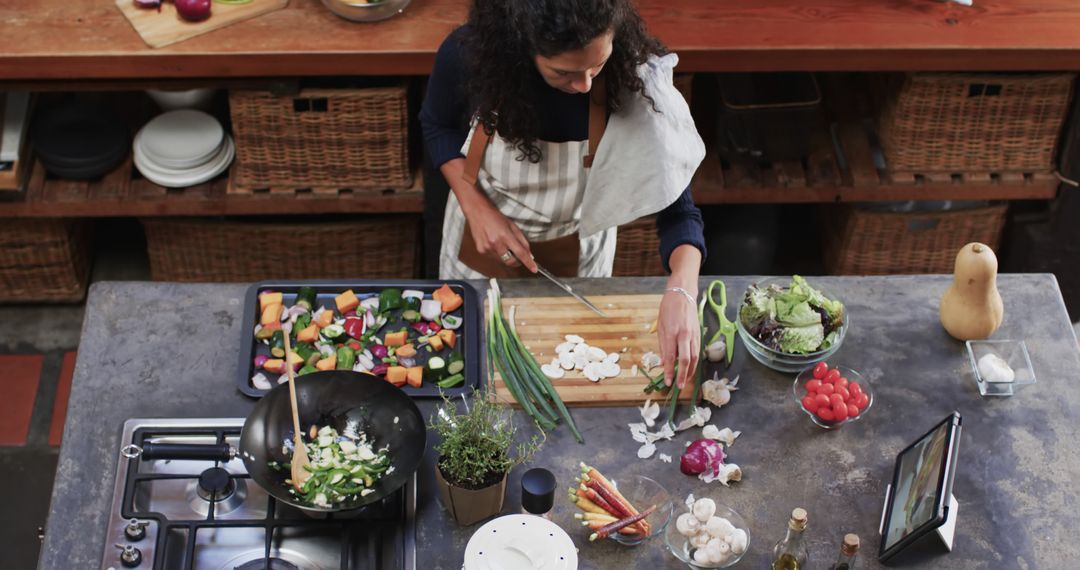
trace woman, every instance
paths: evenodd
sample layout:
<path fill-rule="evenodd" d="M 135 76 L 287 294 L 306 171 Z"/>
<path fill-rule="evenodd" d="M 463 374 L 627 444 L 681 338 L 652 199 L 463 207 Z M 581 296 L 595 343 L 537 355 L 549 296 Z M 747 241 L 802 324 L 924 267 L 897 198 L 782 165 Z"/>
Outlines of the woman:
<path fill-rule="evenodd" d="M 420 116 L 429 156 L 453 190 L 446 207 L 440 263 L 441 278 L 505 277 L 537 271 L 537 261 L 557 274 L 596 277 L 611 276 L 617 226 L 656 213 L 662 259 L 670 274 L 660 307 L 658 331 L 666 381 L 682 386 L 697 363 L 700 342 L 695 300 L 700 266 L 705 254 L 702 219 L 687 186 L 705 152 L 685 103 L 671 85 L 671 70 L 678 60 L 649 35 L 630 0 L 475 0 L 466 25 L 453 32 L 440 47 Z"/>

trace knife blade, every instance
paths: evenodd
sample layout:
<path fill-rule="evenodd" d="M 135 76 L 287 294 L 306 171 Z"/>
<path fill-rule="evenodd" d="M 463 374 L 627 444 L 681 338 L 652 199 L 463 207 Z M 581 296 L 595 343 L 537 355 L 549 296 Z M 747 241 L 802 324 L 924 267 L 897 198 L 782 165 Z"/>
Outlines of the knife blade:
<path fill-rule="evenodd" d="M 607 315 L 582 295 L 574 291 L 572 287 L 551 273 L 542 266 L 537 264 L 538 273 L 549 280 L 564 291 L 572 296 L 601 317 L 607 318 Z M 522 261 L 512 252 L 510 252 L 519 263 Z"/>

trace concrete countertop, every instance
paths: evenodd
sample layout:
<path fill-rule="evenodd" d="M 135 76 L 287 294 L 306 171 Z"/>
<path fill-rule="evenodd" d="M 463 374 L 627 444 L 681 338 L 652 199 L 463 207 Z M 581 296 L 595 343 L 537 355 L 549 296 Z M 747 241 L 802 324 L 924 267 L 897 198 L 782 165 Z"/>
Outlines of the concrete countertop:
<path fill-rule="evenodd" d="M 791 377 L 764 369 L 739 346 L 729 375 L 742 375 L 731 404 L 714 413 L 712 423 L 744 432 L 730 451 L 730 461 L 742 466 L 744 479 L 728 488 L 679 474 L 677 458 L 684 444 L 700 433 L 693 429 L 657 446 L 677 461 L 639 460 L 626 424 L 641 419 L 632 408 L 576 409 L 572 412 L 587 442 L 578 446 L 564 427 L 554 431 L 532 464 L 552 469 L 561 487 L 571 485 L 579 461 L 586 460 L 609 474 L 643 474 L 663 482 L 675 498 L 710 496 L 735 508 L 750 524 L 751 549 L 739 567 L 761 568 L 784 531 L 789 510 L 800 505 L 809 511 L 810 568 L 823 568 L 832 563 L 844 532 L 855 532 L 864 540 L 860 567 L 875 568 L 881 503 L 896 453 L 955 409 L 965 418 L 954 494 L 960 503 L 955 551 L 928 559 L 911 559 L 895 566 L 947 568 L 1066 568 L 1080 555 L 1074 536 L 1074 515 L 1080 503 L 1080 450 L 1071 439 L 1080 426 L 1080 352 L 1054 277 L 1047 275 L 1002 275 L 998 284 L 1005 302 L 1005 322 L 994 338 L 1026 339 L 1038 382 L 1011 398 L 985 399 L 978 396 L 961 343 L 949 338 L 940 326 L 936 309 L 949 277 L 812 278 L 847 303 L 853 329 L 832 361 L 859 369 L 874 386 L 876 402 L 864 420 L 831 433 L 817 428 L 797 409 L 791 397 Z M 240 346 L 243 285 L 182 285 L 162 283 L 100 283 L 91 288 L 40 566 L 44 569 L 95 568 L 101 559 L 122 423 L 133 417 L 243 417 L 254 402 L 235 390 L 236 352 Z M 418 568 L 458 570 L 468 537 L 477 527 L 461 528 L 452 523 L 434 498 L 431 449 L 422 467 L 418 516 Z M 572 517 L 573 507 L 557 500 L 553 518 L 579 543 L 582 568 L 685 568 L 667 552 L 660 537 L 632 549 L 610 542 L 590 545 Z M 587 295 L 659 291 L 661 278 L 580 280 L 578 288 Z M 516 281 L 503 284 L 505 297 L 558 294 L 541 281 Z M 520 468 L 511 473 L 504 513 L 517 512 Z M 730 291 L 742 291 L 751 278 L 727 278 Z M 434 402 L 421 406 L 429 416 Z"/>

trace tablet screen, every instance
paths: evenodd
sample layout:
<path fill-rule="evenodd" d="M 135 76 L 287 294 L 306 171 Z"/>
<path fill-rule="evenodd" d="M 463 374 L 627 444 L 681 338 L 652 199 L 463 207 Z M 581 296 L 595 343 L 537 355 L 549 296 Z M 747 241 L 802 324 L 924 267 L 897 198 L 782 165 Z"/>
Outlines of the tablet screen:
<path fill-rule="evenodd" d="M 894 482 L 894 491 L 887 526 L 887 532 L 884 548 L 890 548 L 919 528 L 937 517 L 939 510 L 942 475 L 947 456 L 946 449 L 949 434 L 952 427 L 951 422 L 944 422 L 909 448 L 900 456 Z"/>

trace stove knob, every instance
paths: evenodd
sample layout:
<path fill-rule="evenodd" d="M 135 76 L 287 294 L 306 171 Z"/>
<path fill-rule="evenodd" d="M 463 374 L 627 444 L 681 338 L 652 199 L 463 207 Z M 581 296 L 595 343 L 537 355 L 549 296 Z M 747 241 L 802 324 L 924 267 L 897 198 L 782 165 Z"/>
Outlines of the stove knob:
<path fill-rule="evenodd" d="M 131 519 L 124 531 L 126 537 L 132 541 L 139 541 L 146 537 L 146 528 L 149 524 L 149 521 L 140 521 L 137 519 Z"/>
<path fill-rule="evenodd" d="M 139 549 L 131 545 L 126 545 L 116 544 L 115 546 L 121 550 L 120 559 L 123 566 L 127 568 L 134 568 L 139 566 L 142 561 L 142 554 Z"/>

